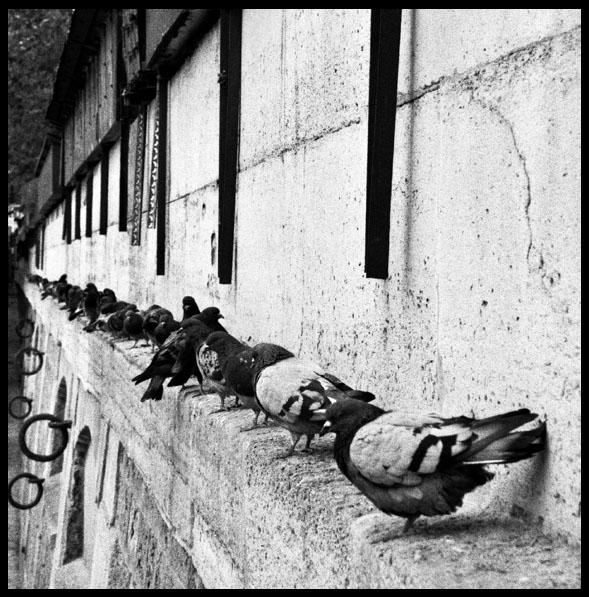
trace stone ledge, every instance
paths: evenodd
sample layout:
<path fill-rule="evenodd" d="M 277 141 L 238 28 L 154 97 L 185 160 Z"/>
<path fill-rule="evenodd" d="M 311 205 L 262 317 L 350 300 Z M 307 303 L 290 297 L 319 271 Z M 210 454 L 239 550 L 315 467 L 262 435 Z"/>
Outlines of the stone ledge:
<path fill-rule="evenodd" d="M 488 518 L 484 514 L 458 515 L 415 524 L 418 532 L 401 537 L 402 524 L 380 513 L 363 516 L 353 524 L 351 536 L 355 547 L 352 560 L 358 570 L 364 569 L 357 578 L 358 588 L 396 588 L 511 589 L 580 588 L 580 550 L 566 544 L 553 541 L 522 521 L 507 519 Z"/>
<path fill-rule="evenodd" d="M 580 588 L 580 548 L 544 537 L 537 527 L 515 519 L 488 518 L 474 498 L 457 516 L 417 521 L 417 532 L 401 537 L 402 520 L 375 512 L 374 507 L 338 471 L 331 452 L 332 437 L 320 438 L 312 455 L 297 454 L 287 460 L 277 459 L 290 445 L 289 433 L 272 425 L 247 432 L 240 432 L 253 418 L 251 411 L 218 412 L 218 396 L 196 394 L 194 386 L 181 391 L 166 388 L 162 402 L 139 403 L 145 385 L 136 386 L 129 380 L 149 363 L 152 354 L 148 348 L 129 350 L 133 342 L 112 343 L 104 333 L 85 334 L 79 321 L 68 322 L 53 300 L 40 301 L 36 287 L 24 288 L 41 321 L 62 345 L 63 354 L 76 365 L 73 370 L 96 395 L 103 415 L 115 431 L 152 493 L 162 519 L 189 554 L 206 588 Z"/>

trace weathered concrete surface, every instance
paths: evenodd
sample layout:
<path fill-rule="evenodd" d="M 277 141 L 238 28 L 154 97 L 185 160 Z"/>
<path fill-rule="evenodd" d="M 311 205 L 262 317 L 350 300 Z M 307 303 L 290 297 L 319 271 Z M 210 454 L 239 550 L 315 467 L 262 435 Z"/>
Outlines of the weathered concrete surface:
<path fill-rule="evenodd" d="M 475 514 L 467 515 L 463 512 L 454 517 L 424 528 L 418 526 L 416 535 L 402 536 L 402 522 L 393 521 L 381 513 L 365 516 L 357 520 L 352 529 L 354 549 L 353 560 L 361 571 L 353 583 L 355 588 L 385 589 L 390 588 L 427 589 L 437 587 L 451 587 L 457 589 L 507 589 L 580 588 L 579 553 L 565 545 L 552 542 L 527 524 L 514 520 L 488 518 Z"/>
<path fill-rule="evenodd" d="M 464 514 L 446 519 L 418 521 L 418 534 L 397 539 L 399 520 L 374 514 L 374 508 L 338 471 L 331 453 L 331 438 L 321 438 L 314 453 L 280 460 L 291 440 L 284 430 L 271 426 L 248 432 L 239 431 L 252 421 L 251 411 L 220 412 L 217 395 L 202 396 L 195 385 L 183 391 L 166 388 L 162 402 L 139 403 L 143 389 L 129 380 L 151 361 L 149 348 L 131 349 L 132 341 L 113 344 L 105 333 L 85 334 L 80 321 L 68 322 L 53 300 L 40 301 L 38 290 L 28 285 L 27 294 L 49 340 L 46 346 L 50 362 L 59 362 L 58 378 L 65 377 L 70 388 L 78 387 L 77 398 L 69 397 L 68 414 L 73 419 L 72 438 L 87 426 L 95 441 L 87 490 L 94 513 L 86 522 L 94 539 L 92 551 L 83 557 L 94 564 L 87 586 L 119 588 L 133 587 L 280 588 L 326 588 L 430 586 L 443 588 L 484 586 L 579 587 L 580 549 L 544 535 L 536 522 L 505 518 L 485 505 L 478 492 L 465 502 Z M 52 395 L 47 393 L 41 408 L 51 410 Z M 56 552 L 63 551 L 64 537 L 58 531 Z M 63 480 L 68 478 L 71 457 L 65 458 Z M 528 463 L 519 463 L 520 469 L 536 466 Z M 65 571 L 57 568 L 56 581 Z M 62 345 L 53 344 L 58 334 Z"/>
<path fill-rule="evenodd" d="M 20 318 L 15 284 L 11 283 L 8 289 L 8 317 L 7 322 L 8 339 L 7 344 L 8 366 L 8 386 L 7 403 L 14 397 L 21 394 L 20 376 L 15 368 L 14 356 L 21 347 L 21 341 L 16 332 L 15 327 Z M 21 526 L 20 521 L 20 511 L 8 504 L 8 589 L 22 589 L 20 547 Z M 22 457 L 18 443 L 18 435 L 21 425 L 21 421 L 14 418 L 8 413 L 8 482 L 23 471 Z"/>
<path fill-rule="evenodd" d="M 389 279 L 367 279 L 363 273 L 370 9 L 244 9 L 242 96 L 234 280 L 228 287 L 217 284 L 215 246 L 218 221 L 216 176 L 218 96 L 215 80 L 218 58 L 219 27 L 212 28 L 170 83 L 170 170 L 167 275 L 155 276 L 156 234 L 143 223 L 141 247 L 131 247 L 128 234 L 116 228 L 118 146 L 112 148 L 111 190 L 108 234 L 63 245 L 61 210 L 49 217 L 45 275 L 55 279 L 66 270 L 74 282 L 94 281 L 145 307 L 155 301 L 176 311 L 184 294 L 193 294 L 200 305 L 217 304 L 225 316 L 228 329 L 248 342 L 274 341 L 319 360 L 353 385 L 376 392 L 381 407 L 431 409 L 450 415 L 473 411 L 478 415 L 527 406 L 548 420 L 550 449 L 540 460 L 500 470 L 494 483 L 478 492 L 478 500 L 489 513 L 526 512 L 549 533 L 580 542 L 580 12 L 570 9 L 406 10 L 403 32 L 391 216 Z M 168 460 L 149 462 L 153 447 L 139 440 L 128 448 L 151 485 L 171 470 Z M 155 432 L 144 420 L 122 418 L 139 437 L 165 436 L 177 428 L 158 419 Z M 164 410 L 173 422 L 181 421 L 189 414 L 167 405 L 148 406 L 152 417 Z M 162 503 L 190 491 L 170 471 L 174 497 L 157 497 Z M 75 349 L 86 384 L 93 365 L 85 363 L 84 344 Z M 100 180 L 94 175 L 95 229 Z M 191 516 L 186 504 L 169 516 Z M 177 524 L 181 537 L 191 535 L 186 526 Z"/>

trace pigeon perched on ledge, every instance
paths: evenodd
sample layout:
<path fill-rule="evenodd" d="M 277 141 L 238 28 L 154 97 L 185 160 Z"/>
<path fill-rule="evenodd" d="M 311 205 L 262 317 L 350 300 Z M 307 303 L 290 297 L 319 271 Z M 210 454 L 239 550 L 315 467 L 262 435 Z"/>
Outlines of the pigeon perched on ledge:
<path fill-rule="evenodd" d="M 72 321 L 79 315 L 83 312 L 83 301 L 85 297 L 84 290 L 80 287 L 75 285 L 70 288 L 68 295 L 67 307 L 68 311 L 68 320 Z"/>
<path fill-rule="evenodd" d="M 168 314 L 173 319 L 172 313 L 168 310 L 156 304 L 154 304 L 146 310 L 143 321 L 143 328 L 146 338 L 152 343 L 152 353 L 158 345 L 154 336 L 154 332 L 160 321 L 160 317 L 165 314 Z"/>
<path fill-rule="evenodd" d="M 163 396 L 163 384 L 167 378 L 171 378 L 168 384 L 170 386 L 179 386 L 185 384 L 192 375 L 196 374 L 200 385 L 203 382 L 197 366 L 195 347 L 200 346 L 212 331 L 200 321 L 196 321 L 186 328 L 181 328 L 171 333 L 154 355 L 150 364 L 144 371 L 132 379 L 136 384 L 149 379 L 150 384 L 140 400 L 161 400 Z"/>
<path fill-rule="evenodd" d="M 199 314 L 200 310 L 195 300 L 192 296 L 184 296 L 182 300 L 182 316 L 180 320 L 181 322 L 190 317 Z"/>
<path fill-rule="evenodd" d="M 179 330 L 171 335 L 162 346 L 154 355 L 150 364 L 143 372 L 131 379 L 137 384 L 150 379 L 149 385 L 141 399 L 142 402 L 148 400 L 161 400 L 163 396 L 163 384 L 167 378 L 172 376 L 172 369 L 177 359 L 179 352 L 179 343 L 184 337 L 183 330 Z"/>
<path fill-rule="evenodd" d="M 149 345 L 144 329 L 144 318 L 142 313 L 138 311 L 129 309 L 125 312 L 125 317 L 123 321 L 123 329 L 125 334 L 131 339 L 135 341 L 134 345 L 130 348 L 135 348 L 140 340 L 146 341 L 145 346 Z"/>
<path fill-rule="evenodd" d="M 95 284 L 90 282 L 86 286 L 83 302 L 83 306 L 84 314 L 90 324 L 97 320 L 100 314 L 99 307 L 100 294 Z"/>
<path fill-rule="evenodd" d="M 170 387 L 184 384 L 191 375 L 195 375 L 202 390 L 203 381 L 205 378 L 211 382 L 219 382 L 223 379 L 218 364 L 218 357 L 209 353 L 203 354 L 203 347 L 207 338 L 213 330 L 195 316 L 187 319 L 181 324 L 181 328 L 176 333 L 181 334 L 182 341 L 178 343 L 178 350 L 177 359 L 172 371 L 172 378 L 168 384 Z M 213 383 L 216 390 L 218 387 Z M 214 359 L 209 359 L 213 355 Z"/>
<path fill-rule="evenodd" d="M 106 288 L 102 290 L 99 300 L 99 310 L 100 314 L 106 314 L 110 312 L 114 312 L 116 309 L 117 297 L 113 290 Z"/>
<path fill-rule="evenodd" d="M 217 331 L 221 331 L 226 332 L 226 329 L 219 323 L 219 319 L 224 318 L 220 311 L 217 307 L 206 307 L 202 312 L 183 319 L 180 326 L 185 327 L 190 325 L 195 321 L 199 321 L 205 324 L 212 332 Z"/>
<path fill-rule="evenodd" d="M 218 391 L 221 397 L 221 408 L 225 409 L 224 401 L 226 392 L 236 395 L 238 402 L 254 411 L 255 417 L 252 429 L 257 426 L 257 420 L 261 410 L 255 399 L 252 381 L 253 349 L 226 332 L 220 331 L 215 331 L 207 337 L 201 351 L 201 362 L 209 351 L 217 356 L 218 368 L 222 376 L 222 383 L 226 388 L 219 387 Z"/>
<path fill-rule="evenodd" d="M 158 323 L 152 333 L 155 344 L 159 349 L 172 332 L 179 330 L 181 326 L 180 322 L 176 321 L 171 313 L 167 312 L 160 315 Z"/>
<path fill-rule="evenodd" d="M 54 298 L 58 298 L 58 294 L 64 290 L 68 286 L 67 278 L 67 274 L 62 274 L 59 279 L 51 282 L 47 281 L 44 285 L 43 290 L 41 294 L 41 300 L 44 300 L 47 296 L 51 296 Z"/>
<path fill-rule="evenodd" d="M 302 435 L 307 435 L 307 441 L 304 451 L 308 451 L 313 436 L 321 431 L 325 418 L 325 409 L 331 404 L 330 400 L 349 400 L 353 398 L 368 402 L 376 399 L 372 393 L 354 390 L 335 376 L 324 371 L 322 367 L 313 361 L 297 358 L 288 350 L 275 344 L 263 343 L 255 346 L 253 350 L 252 378 L 257 403 L 265 414 L 290 432 L 293 442 L 291 448 L 284 456 L 291 456 Z"/>
<path fill-rule="evenodd" d="M 530 430 L 518 431 L 514 430 L 537 419 L 538 415 L 522 409 L 478 420 L 470 417 L 443 418 L 436 415 L 417 415 L 385 411 L 373 405 L 352 400 L 332 403 L 324 412 L 325 422 L 320 434 L 335 432 L 334 455 L 338 466 L 344 475 L 383 512 L 406 518 L 405 533 L 419 516 L 432 516 L 452 513 L 462 504 L 463 496 L 491 480 L 494 475 L 485 469 L 484 465 L 516 462 L 531 457 L 545 447 L 546 424 L 542 423 Z"/>

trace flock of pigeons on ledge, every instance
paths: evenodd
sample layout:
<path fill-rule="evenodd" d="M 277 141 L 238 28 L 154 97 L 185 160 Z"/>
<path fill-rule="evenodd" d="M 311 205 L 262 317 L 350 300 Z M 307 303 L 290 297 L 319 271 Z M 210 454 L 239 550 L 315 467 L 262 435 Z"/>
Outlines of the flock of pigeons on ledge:
<path fill-rule="evenodd" d="M 261 413 L 291 433 L 292 445 L 284 457 L 292 455 L 300 438 L 306 436 L 305 452 L 309 452 L 313 436 L 335 432 L 334 457 L 341 472 L 383 512 L 406 518 L 405 533 L 418 517 L 450 514 L 460 506 L 464 495 L 492 479 L 493 475 L 484 465 L 512 463 L 531 457 L 545 447 L 546 424 L 526 408 L 478 420 L 467 416 L 444 418 L 433 414 L 421 415 L 384 410 L 372 404 L 375 394 L 352 388 L 312 360 L 299 358 L 286 348 L 269 342 L 248 346 L 227 332 L 218 320 L 223 317 L 217 307 L 207 307 L 201 311 L 193 297 L 187 295 L 182 302 L 182 317 L 177 321 L 171 311 L 158 305 L 141 310 L 135 305 L 118 299 L 110 288 L 100 290 L 91 282 L 84 288 L 69 283 L 65 274 L 53 283 L 38 276 L 30 277 L 41 289 L 43 299 L 50 296 L 63 304 L 70 321 L 83 314 L 87 333 L 99 329 L 118 337 L 152 344 L 153 357 L 149 366 L 132 380 L 137 384 L 150 381 L 140 400 L 162 400 L 164 381 L 169 386 L 182 386 L 195 375 L 201 388 L 206 384 L 220 395 L 223 410 L 226 396 L 235 396 L 236 404 L 254 411 L 253 429 Z M 530 429 L 515 431 L 533 420 L 537 423 Z"/>

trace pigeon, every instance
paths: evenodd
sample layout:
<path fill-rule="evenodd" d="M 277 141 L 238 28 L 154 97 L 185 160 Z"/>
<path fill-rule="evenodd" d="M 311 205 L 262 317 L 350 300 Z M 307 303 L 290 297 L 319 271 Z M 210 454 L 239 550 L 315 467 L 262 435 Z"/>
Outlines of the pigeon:
<path fill-rule="evenodd" d="M 100 325 L 98 326 L 102 329 L 106 329 L 115 339 L 122 339 L 125 334 L 123 324 L 128 311 L 133 311 L 137 309 L 136 305 L 132 304 L 124 304 L 126 305 L 122 308 L 109 315 L 106 321 L 104 328 Z M 99 324 L 100 320 L 98 320 Z"/>
<path fill-rule="evenodd" d="M 52 296 L 53 298 L 57 298 L 57 286 L 63 284 L 67 284 L 67 274 L 62 274 L 59 279 L 51 282 L 47 282 L 41 295 L 41 300 L 44 300 L 48 296 Z"/>
<path fill-rule="evenodd" d="M 220 389 L 216 382 L 222 381 L 222 374 L 219 369 L 216 355 L 203 354 L 203 349 L 207 337 L 211 334 L 212 330 L 200 320 L 190 318 L 178 332 L 173 332 L 180 334 L 182 339 L 178 344 L 178 351 L 177 360 L 173 368 L 172 377 L 168 385 L 175 386 L 184 384 L 191 375 L 196 375 L 202 394 L 203 390 L 203 382 L 204 378 L 217 390 L 223 390 L 224 386 Z M 210 356 L 214 357 L 211 364 Z"/>
<path fill-rule="evenodd" d="M 46 278 L 44 277 L 40 279 L 39 288 L 41 290 L 42 300 L 44 299 L 43 294 L 46 290 L 47 289 L 49 284 L 49 280 Z"/>
<path fill-rule="evenodd" d="M 219 319 L 224 317 L 220 312 L 220 310 L 216 307 L 207 307 L 202 312 L 183 319 L 181 322 L 182 327 L 186 327 L 195 321 L 200 321 L 204 323 L 213 331 L 228 331 L 219 323 Z"/>
<path fill-rule="evenodd" d="M 88 282 L 86 288 L 83 303 L 84 314 L 89 321 L 91 323 L 98 319 L 100 313 L 99 308 L 100 293 L 94 283 Z"/>
<path fill-rule="evenodd" d="M 186 353 L 186 345 L 191 345 L 186 339 L 186 331 L 182 328 L 171 334 L 154 355 L 150 364 L 144 371 L 131 380 L 138 384 L 149 379 L 150 382 L 148 387 L 141 398 L 141 402 L 148 400 L 161 400 L 163 396 L 163 384 L 167 378 L 171 377 L 176 379 L 178 385 L 185 383 L 192 374 L 196 365 L 194 358 L 194 354 L 189 351 Z M 192 366 L 187 368 L 183 367 L 181 371 L 174 373 L 172 371 L 178 360 L 181 353 L 181 349 L 184 349 L 184 354 L 192 355 Z"/>
<path fill-rule="evenodd" d="M 40 287 L 44 279 L 39 275 L 37 274 L 29 274 L 28 273 L 27 278 L 30 283 L 35 284 L 39 287 Z"/>
<path fill-rule="evenodd" d="M 123 322 L 123 330 L 126 335 L 135 342 L 131 348 L 135 348 L 140 340 L 147 340 L 144 330 L 143 323 L 144 325 L 144 318 L 143 314 L 135 310 L 129 309 L 125 312 L 125 316 Z M 148 346 L 149 342 L 143 345 Z"/>
<path fill-rule="evenodd" d="M 291 456 L 301 436 L 306 435 L 307 440 L 304 452 L 310 451 L 310 444 L 313 438 L 322 428 L 325 418 L 325 410 L 331 400 L 348 400 L 353 398 L 367 402 L 375 400 L 374 394 L 353 389 L 333 375 L 324 371 L 320 365 L 310 360 L 298 358 L 285 348 L 274 344 L 262 343 L 253 347 L 252 379 L 257 402 L 262 411 L 270 418 L 290 432 L 292 439 L 292 447 L 283 457 Z"/>
<path fill-rule="evenodd" d="M 158 346 L 154 336 L 154 332 L 160 321 L 160 317 L 165 314 L 169 314 L 173 318 L 172 313 L 168 310 L 158 305 L 152 305 L 146 311 L 143 322 L 143 328 L 145 335 L 152 344 L 152 352 L 154 351 L 156 346 Z"/>
<path fill-rule="evenodd" d="M 526 408 L 477 420 L 473 417 L 443 418 L 434 414 L 418 415 L 384 410 L 376 406 L 355 400 L 331 403 L 324 412 L 325 422 L 320 434 L 335 432 L 334 455 L 339 469 L 361 492 L 383 512 L 406 518 L 404 532 L 408 531 L 418 517 L 450 514 L 462 505 L 463 496 L 491 480 L 494 475 L 483 465 L 511 463 L 530 458 L 545 447 L 546 422 L 526 431 L 512 431 L 539 418 Z"/>
<path fill-rule="evenodd" d="M 237 397 L 236 405 L 240 402 L 245 406 L 253 410 L 255 414 L 253 428 L 257 426 L 257 422 L 260 412 L 260 408 L 255 400 L 252 382 L 253 349 L 226 332 L 220 331 L 215 331 L 207 337 L 200 353 L 200 360 L 205 362 L 205 355 L 212 352 L 211 357 L 215 358 L 218 365 L 212 369 L 220 372 L 222 379 L 219 383 L 217 389 L 221 398 L 221 408 L 225 410 L 224 400 L 228 392 L 233 394 Z"/>
<path fill-rule="evenodd" d="M 102 298 L 100 304 L 100 314 L 107 315 L 122 310 L 129 307 L 135 309 L 136 306 L 128 302 L 123 300 L 119 300 L 112 302 L 107 298 L 105 302 Z"/>
<path fill-rule="evenodd" d="M 243 428 L 242 431 L 248 431 L 254 429 L 258 426 L 258 418 L 262 411 L 255 397 L 252 378 L 254 359 L 254 349 L 225 332 L 214 332 L 206 339 L 206 349 L 216 353 L 219 361 L 219 368 L 223 376 L 222 382 L 236 397 L 236 406 L 240 404 L 254 412 L 253 424 L 249 427 Z M 223 398 L 224 394 L 220 392 L 222 398 L 221 407 L 225 409 Z M 269 419 L 266 413 L 264 423 Z"/>
<path fill-rule="evenodd" d="M 179 330 L 181 326 L 180 322 L 176 321 L 171 313 L 164 313 L 159 316 L 159 321 L 152 334 L 154 342 L 159 349 L 172 332 Z"/>
<path fill-rule="evenodd" d="M 137 311 L 136 305 L 123 301 L 117 301 L 113 303 L 108 301 L 104 303 L 101 302 L 100 313 L 99 317 L 93 322 L 86 325 L 83 329 L 87 332 L 92 332 L 97 329 L 109 332 L 116 336 L 123 333 L 123 323 L 127 310 Z M 113 318 L 111 323 L 114 323 L 117 318 L 121 318 L 119 323 L 115 324 L 116 330 L 110 327 L 109 322 L 114 314 L 118 317 Z"/>
<path fill-rule="evenodd" d="M 55 288 L 56 298 L 59 303 L 67 303 L 69 289 L 70 290 L 73 286 L 67 282 L 58 282 Z M 66 307 L 67 309 L 67 304 Z"/>
<path fill-rule="evenodd" d="M 57 288 L 63 289 L 67 282 L 67 274 L 62 274 L 58 280 L 54 280 L 51 282 L 47 281 L 43 286 L 43 290 L 41 293 L 41 301 L 45 300 L 49 296 L 57 299 Z"/>
<path fill-rule="evenodd" d="M 191 317 L 200 313 L 199 308 L 195 300 L 192 296 L 185 296 L 182 300 L 182 316 L 180 321 L 184 321 L 184 319 Z"/>
<path fill-rule="evenodd" d="M 105 314 L 109 312 L 109 309 L 117 303 L 117 298 L 115 292 L 108 288 L 104 288 L 102 292 L 99 302 L 99 308 L 100 314 Z"/>
<path fill-rule="evenodd" d="M 67 309 L 68 307 L 68 320 L 72 321 L 79 315 L 83 312 L 83 306 L 84 292 L 82 288 L 76 285 L 73 285 L 68 294 Z"/>

